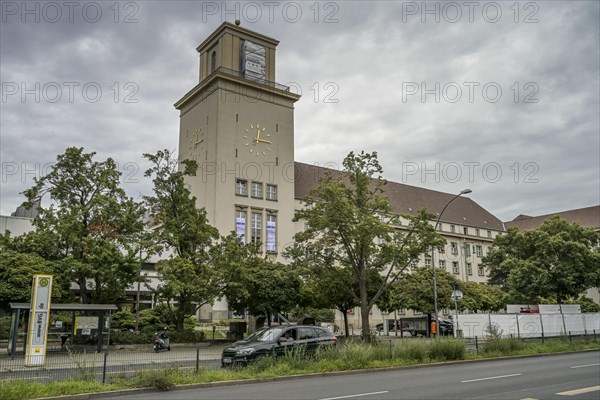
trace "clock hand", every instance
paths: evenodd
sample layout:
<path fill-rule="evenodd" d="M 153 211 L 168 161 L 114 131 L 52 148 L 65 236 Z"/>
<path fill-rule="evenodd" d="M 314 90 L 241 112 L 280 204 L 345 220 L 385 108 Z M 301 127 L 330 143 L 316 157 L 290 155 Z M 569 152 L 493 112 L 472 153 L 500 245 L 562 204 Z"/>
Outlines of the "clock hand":
<path fill-rule="evenodd" d="M 258 139 L 258 142 L 266 143 L 271 144 L 271 141 L 266 140 Z"/>

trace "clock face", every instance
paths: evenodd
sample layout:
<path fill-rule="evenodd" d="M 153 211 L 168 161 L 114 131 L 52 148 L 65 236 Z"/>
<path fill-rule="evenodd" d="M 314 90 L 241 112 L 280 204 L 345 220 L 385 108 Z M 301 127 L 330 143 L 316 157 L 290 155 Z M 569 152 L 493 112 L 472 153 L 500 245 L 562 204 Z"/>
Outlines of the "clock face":
<path fill-rule="evenodd" d="M 271 135 L 264 127 L 259 124 L 251 124 L 249 128 L 245 129 L 245 133 L 243 135 L 244 143 L 249 152 L 257 157 L 266 156 L 271 150 L 272 142 Z"/>
<path fill-rule="evenodd" d="M 189 138 L 189 144 L 188 148 L 189 152 L 189 159 L 196 159 L 198 155 L 197 150 L 201 150 L 204 149 L 205 142 L 204 133 L 199 127 L 193 133 L 191 138 Z"/>

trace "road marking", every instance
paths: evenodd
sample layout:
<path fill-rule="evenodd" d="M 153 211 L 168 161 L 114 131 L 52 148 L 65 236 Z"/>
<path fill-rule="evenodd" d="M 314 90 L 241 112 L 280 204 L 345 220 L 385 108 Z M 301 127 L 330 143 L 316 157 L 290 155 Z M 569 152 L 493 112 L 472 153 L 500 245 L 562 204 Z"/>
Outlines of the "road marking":
<path fill-rule="evenodd" d="M 575 395 L 588 393 L 596 391 L 600 391 L 600 386 L 594 386 L 592 387 L 583 388 L 569 391 L 568 391 L 556 393 L 557 395 L 568 396 L 573 396 Z"/>
<path fill-rule="evenodd" d="M 461 383 L 465 383 L 481 381 L 497 379 L 505 378 L 510 377 L 519 376 L 523 374 L 518 373 L 520 374 L 514 374 L 498 376 L 482 378 L 477 379 L 467 380 L 461 381 Z"/>
<path fill-rule="evenodd" d="M 375 392 L 360 394 L 349 395 L 336 397 L 333 397 L 321 399 L 319 400 L 330 400 L 341 399 L 358 397 L 367 396 L 373 395 L 380 394 L 388 393 L 388 391 L 382 391 L 378 392 Z"/>
<path fill-rule="evenodd" d="M 594 364 L 583 365 L 569 367 L 572 369 L 579 368 L 583 368 L 587 367 L 596 366 L 600 365 L 600 363 L 596 363 Z"/>

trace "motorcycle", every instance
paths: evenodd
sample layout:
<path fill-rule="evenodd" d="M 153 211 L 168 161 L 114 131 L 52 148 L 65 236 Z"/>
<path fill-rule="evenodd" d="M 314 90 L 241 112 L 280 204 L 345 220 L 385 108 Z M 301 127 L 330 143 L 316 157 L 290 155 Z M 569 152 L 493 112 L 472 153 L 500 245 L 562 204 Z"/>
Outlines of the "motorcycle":
<path fill-rule="evenodd" d="M 153 348 L 155 352 L 160 352 L 161 350 L 165 350 L 169 351 L 171 350 L 170 346 L 169 339 L 167 332 L 163 331 L 159 333 L 155 333 L 155 336 L 153 344 Z"/>

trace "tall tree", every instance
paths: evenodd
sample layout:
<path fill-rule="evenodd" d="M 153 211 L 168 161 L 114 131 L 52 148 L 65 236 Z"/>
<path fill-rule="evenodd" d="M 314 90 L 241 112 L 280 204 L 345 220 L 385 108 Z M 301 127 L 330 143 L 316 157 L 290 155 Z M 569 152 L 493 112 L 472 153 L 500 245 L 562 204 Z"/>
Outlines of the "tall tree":
<path fill-rule="evenodd" d="M 178 162 L 167 149 L 156 153 L 143 155 L 151 162 L 151 166 L 146 172 L 146 176 L 151 177 L 154 187 L 154 196 L 147 196 L 146 200 L 154 226 L 154 239 L 161 252 L 165 251 L 168 256 L 157 263 L 156 268 L 161 282 L 158 292 L 159 296 L 166 304 L 167 311 L 178 331 L 183 331 L 185 318 L 194 314 L 201 306 L 212 303 L 223 296 L 234 296 L 244 289 L 239 283 L 254 249 L 251 245 L 244 245 L 232 234 L 221 239 L 218 230 L 208 223 L 205 212 L 197 207 L 196 201 L 185 182 L 186 177 L 195 175 L 197 164 L 192 160 L 181 161 L 182 170 L 178 170 Z"/>
<path fill-rule="evenodd" d="M 490 272 L 490 282 L 501 286 L 508 290 L 513 301 L 534 302 L 539 298 L 553 298 L 559 305 L 569 298 L 576 298 L 587 289 L 600 286 L 600 250 L 598 246 L 600 239 L 600 233 L 575 223 L 568 223 L 557 216 L 544 222 L 539 228 L 520 232 L 515 229 L 509 229 L 508 233 L 497 237 L 489 254 L 481 260 Z"/>
<path fill-rule="evenodd" d="M 396 300 L 391 309 L 407 308 L 427 314 L 434 314 L 434 304 L 433 275 L 431 268 L 418 268 L 407 276 L 391 289 L 392 293 L 387 295 Z M 453 290 L 453 284 L 458 284 L 456 278 L 444 270 L 437 270 L 436 275 L 437 279 L 438 303 L 438 308 L 451 308 L 455 304 L 451 301 L 451 297 Z"/>
<path fill-rule="evenodd" d="M 94 161 L 95 152 L 85 153 L 83 148 L 69 147 L 60 155 L 48 174 L 35 180 L 35 185 L 24 192 L 27 200 L 23 205 L 30 207 L 47 195 L 51 198 L 49 207 L 39 207 L 39 214 L 33 221 L 36 231 L 28 234 L 29 248 L 45 259 L 60 261 L 59 265 L 65 277 L 79 286 L 80 298 L 83 303 L 98 302 L 112 302 L 124 296 L 124 290 L 136 279 L 140 267 L 138 238 L 143 227 L 141 218 L 143 211 L 141 206 L 126 195 L 120 184 L 120 173 L 115 162 L 111 158 L 101 161 Z"/>
<path fill-rule="evenodd" d="M 415 215 L 402 215 L 408 222 L 406 229 L 397 229 L 400 224 L 400 216 L 395 213 L 388 198 L 383 195 L 383 187 L 387 182 L 380 177 L 383 171 L 375 154 L 364 153 L 356 154 L 352 152 L 343 160 L 344 172 L 337 177 L 327 176 L 303 199 L 304 207 L 296 212 L 295 220 L 304 220 L 308 226 L 306 230 L 295 235 L 296 250 L 287 254 L 292 258 L 303 248 L 312 253 L 316 259 L 333 260 L 324 264 L 323 268 L 329 268 L 338 266 L 350 269 L 357 283 L 357 289 L 352 291 L 352 295 L 361 308 L 361 331 L 363 339 L 369 339 L 369 315 L 372 307 L 388 286 L 397 280 L 412 260 L 416 259 L 430 247 L 444 242 L 435 231 L 429 221 L 436 219 L 433 215 L 422 210 Z M 383 278 L 375 283 L 371 278 L 374 272 Z"/>

